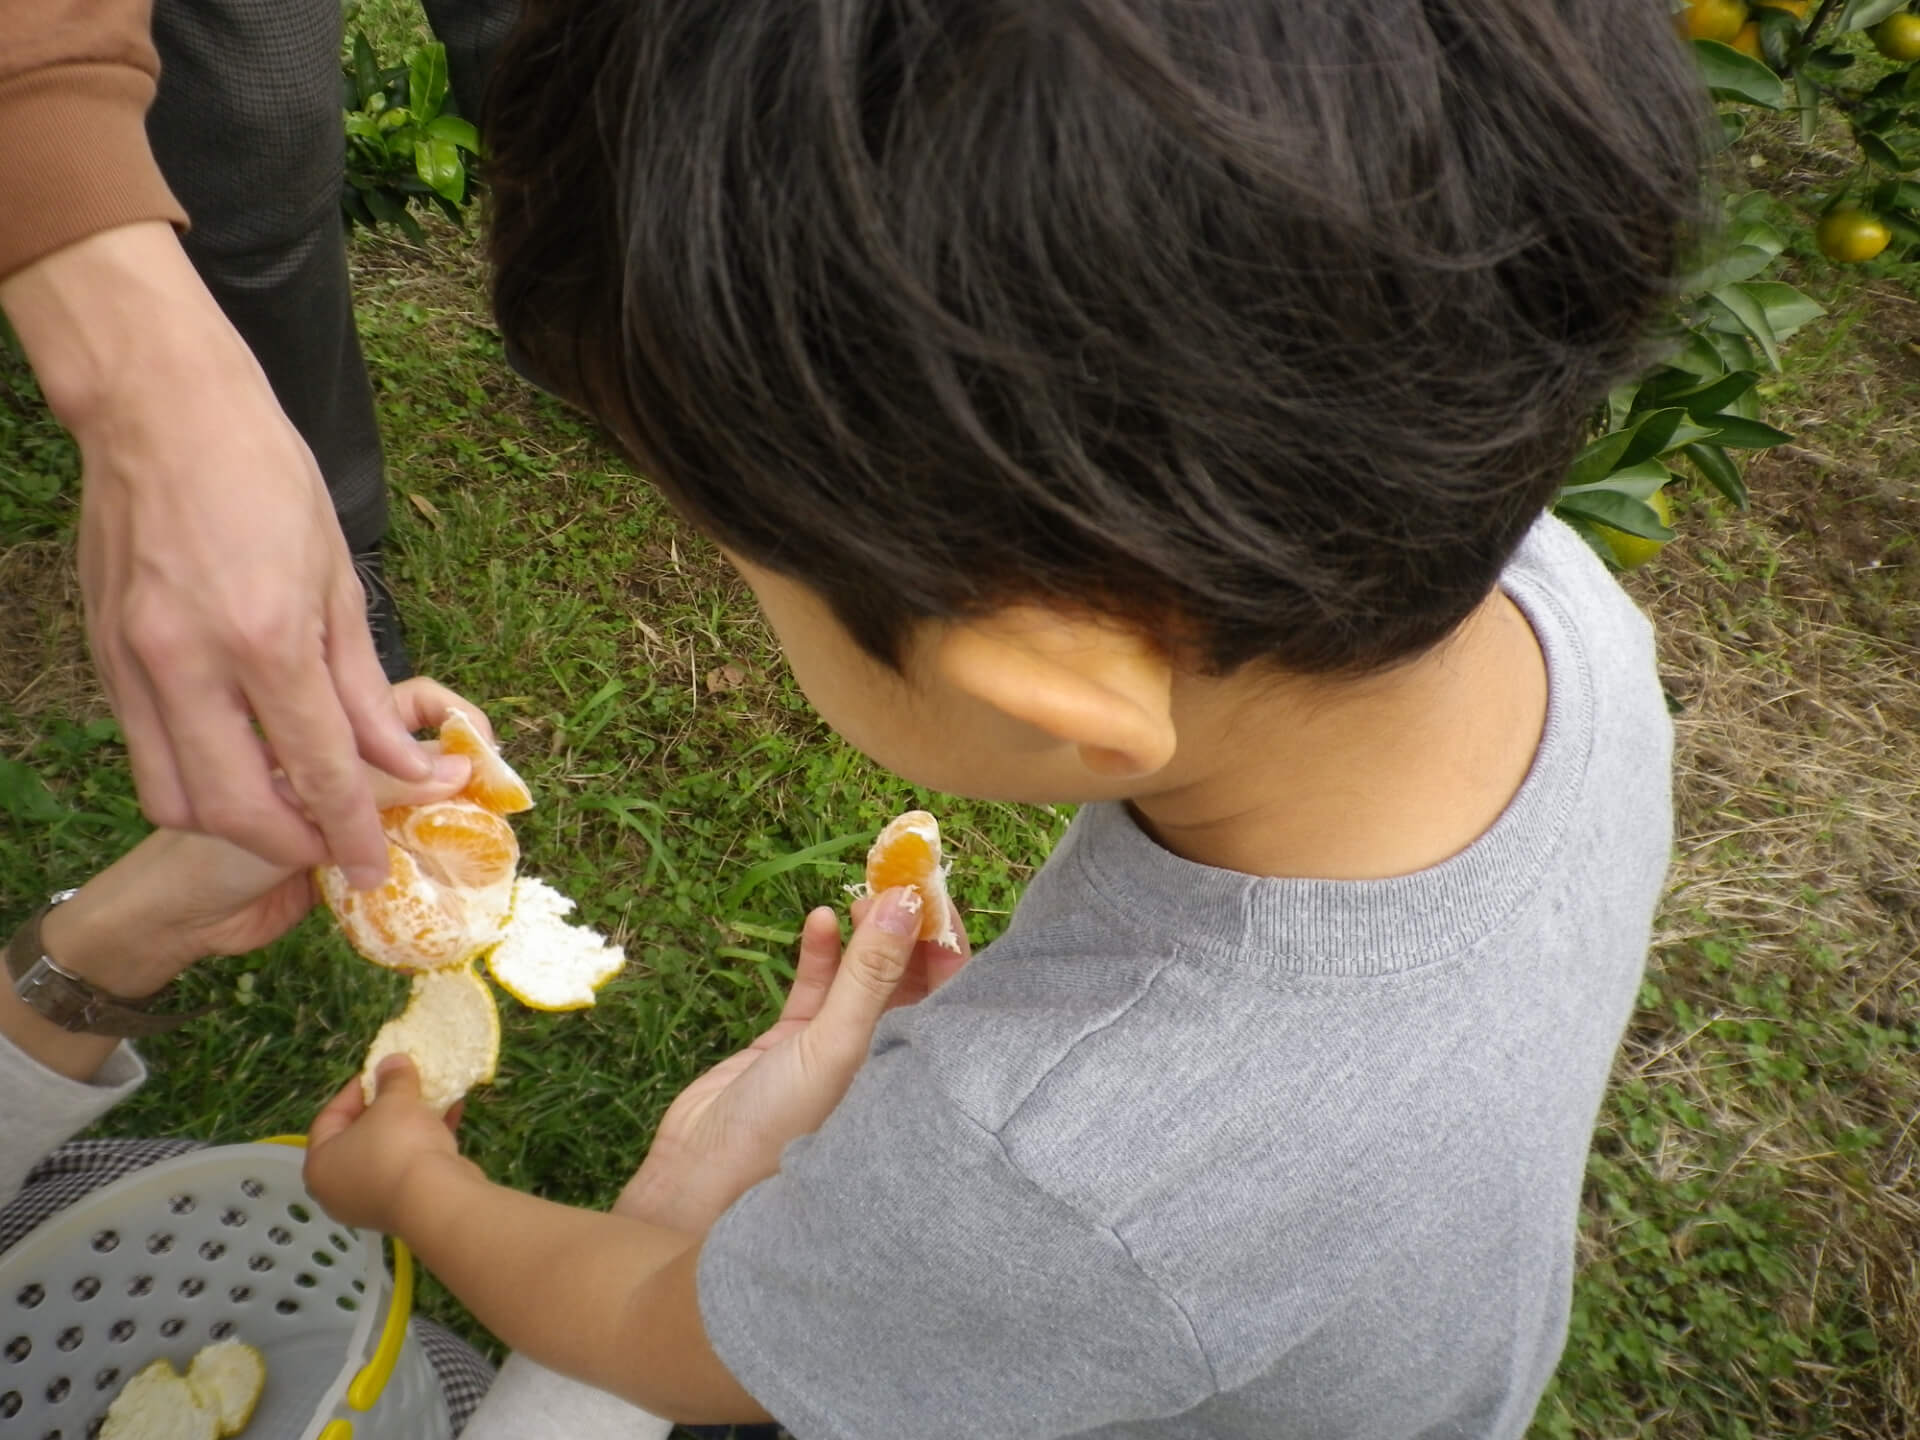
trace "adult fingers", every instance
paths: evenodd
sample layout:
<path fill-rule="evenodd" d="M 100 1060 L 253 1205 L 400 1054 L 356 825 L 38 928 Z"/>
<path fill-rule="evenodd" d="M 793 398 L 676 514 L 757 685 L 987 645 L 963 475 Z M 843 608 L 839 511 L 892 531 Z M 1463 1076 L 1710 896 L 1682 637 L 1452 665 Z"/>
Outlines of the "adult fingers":
<path fill-rule="evenodd" d="M 407 725 L 396 703 L 394 689 L 386 680 L 368 626 L 363 594 L 356 578 L 335 597 L 327 628 L 327 660 L 333 687 L 360 754 L 379 769 L 404 780 L 421 781 L 429 778 L 431 762 L 411 733 L 417 727 Z"/>
<path fill-rule="evenodd" d="M 461 710 L 490 743 L 496 739 L 489 719 L 479 707 L 440 682 L 424 677 L 414 677 L 392 688 L 392 697 L 402 720 L 410 730 L 436 729 L 443 725 L 450 711 Z"/>
<path fill-rule="evenodd" d="M 208 669 L 182 670 L 154 673 L 161 722 L 172 746 L 173 759 L 191 803 L 191 827 L 221 838 L 281 865 L 310 865 L 327 858 L 322 833 L 278 797 L 270 778 L 270 759 L 252 728 L 245 700 Z M 298 792 L 298 779 L 288 776 Z"/>
<path fill-rule="evenodd" d="M 317 648 L 302 655 L 300 647 L 239 677 L 270 747 L 324 839 L 325 853 L 345 871 L 350 884 L 363 889 L 379 884 L 387 874 L 387 851 L 374 803 L 371 783 L 360 761 L 355 737 Z"/>
<path fill-rule="evenodd" d="M 922 903 L 917 892 L 905 886 L 882 893 L 854 932 L 818 1014 L 803 1034 L 810 1050 L 832 1070 L 850 1076 L 864 1058 L 874 1030 L 906 972 L 914 950 Z"/>

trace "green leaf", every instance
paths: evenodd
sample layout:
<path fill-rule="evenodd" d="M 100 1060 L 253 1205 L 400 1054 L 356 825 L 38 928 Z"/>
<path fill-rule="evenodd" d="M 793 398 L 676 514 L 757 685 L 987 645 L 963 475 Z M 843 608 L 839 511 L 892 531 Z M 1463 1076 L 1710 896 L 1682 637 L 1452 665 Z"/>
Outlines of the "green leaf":
<path fill-rule="evenodd" d="M 1775 337 L 1783 343 L 1808 323 L 1826 313 L 1823 306 L 1791 285 L 1774 281 L 1750 281 L 1741 286 L 1761 307 Z"/>
<path fill-rule="evenodd" d="M 345 117 L 345 127 L 348 136 L 370 140 L 378 143 L 382 137 L 376 117 L 358 111 L 347 113 Z"/>
<path fill-rule="evenodd" d="M 44 824 L 60 819 L 67 813 L 67 808 L 46 787 L 38 773 L 25 763 L 0 755 L 0 810 L 25 823 Z"/>
<path fill-rule="evenodd" d="M 403 209 L 395 219 L 396 226 L 415 244 L 422 247 L 426 246 L 426 236 L 413 215 L 408 211 Z"/>
<path fill-rule="evenodd" d="M 1562 513 L 1556 508 L 1555 515 L 1569 526 L 1610 569 L 1617 569 L 1617 564 L 1610 546 L 1597 529 L 1587 520 L 1575 513 Z"/>
<path fill-rule="evenodd" d="M 343 209 L 350 222 L 361 225 L 369 230 L 375 229 L 377 224 L 360 189 L 349 182 L 343 187 L 342 198 Z"/>
<path fill-rule="evenodd" d="M 1707 338 L 1695 332 L 1689 331 L 1683 344 L 1665 358 L 1665 364 L 1690 376 L 1705 380 L 1717 379 L 1727 372 L 1728 365 Z"/>
<path fill-rule="evenodd" d="M 1781 368 L 1781 359 L 1777 340 L 1772 331 L 1764 310 L 1742 285 L 1735 284 L 1718 287 L 1711 292 L 1710 299 L 1725 309 L 1760 345 L 1773 369 L 1777 371 Z"/>
<path fill-rule="evenodd" d="M 435 41 L 420 48 L 409 57 L 409 82 L 408 105 L 424 122 L 439 116 L 448 91 L 448 73 L 445 46 Z"/>
<path fill-rule="evenodd" d="M 1748 449 L 1764 449 L 1787 443 L 1794 439 L 1791 434 L 1756 420 L 1733 414 L 1723 414 L 1711 417 L 1699 417 L 1702 423 L 1713 427 L 1713 442 L 1721 446 Z"/>
<path fill-rule="evenodd" d="M 1569 466 L 1564 483 L 1569 486 L 1577 486 L 1601 480 L 1616 467 L 1633 438 L 1632 430 L 1620 430 L 1607 433 L 1593 441 L 1576 454 Z"/>
<path fill-rule="evenodd" d="M 1636 381 L 1616 386 L 1607 396 L 1607 430 L 1617 430 L 1623 428 L 1641 388 L 1640 382 Z"/>
<path fill-rule="evenodd" d="M 1644 501 L 1671 481 L 1672 473 L 1665 465 L 1655 460 L 1647 460 L 1632 466 L 1615 470 L 1602 480 L 1586 485 L 1562 487 L 1560 497 L 1609 491 Z"/>
<path fill-rule="evenodd" d="M 750 893 L 769 880 L 796 868 L 820 864 L 855 846 L 870 844 L 873 835 L 864 832 L 839 836 L 749 867 L 735 884 L 721 899 L 720 908 L 723 913 L 732 913 Z"/>
<path fill-rule="evenodd" d="M 472 123 L 459 116 L 442 114 L 431 121 L 426 127 L 426 133 L 432 138 L 448 142 L 476 155 L 481 151 L 480 137 Z"/>
<path fill-rule="evenodd" d="M 1896 172 L 1901 172 L 1920 166 L 1920 158 L 1910 157 L 1877 135 L 1856 125 L 1854 137 L 1861 149 L 1873 163 Z"/>
<path fill-rule="evenodd" d="M 1748 492 L 1739 468 L 1720 446 L 1707 444 L 1694 444 L 1685 447 L 1682 452 L 1695 466 L 1706 480 L 1740 510 L 1748 509 Z"/>
<path fill-rule="evenodd" d="M 1900 209 L 1920 211 L 1920 182 L 1889 180 L 1876 187 L 1872 197 L 1872 207 L 1877 213 Z"/>
<path fill-rule="evenodd" d="M 1643 501 L 1615 490 L 1590 490 L 1571 494 L 1563 490 L 1554 507 L 1556 513 L 1569 514 L 1642 538 L 1665 542 L 1675 538 L 1675 532 L 1660 521 L 1658 515 Z"/>
<path fill-rule="evenodd" d="M 1801 60 L 1801 68 L 1820 73 L 1837 73 L 1851 67 L 1855 62 L 1855 56 L 1830 45 L 1814 48 Z"/>
<path fill-rule="evenodd" d="M 377 222 L 399 224 L 406 215 L 405 205 L 383 188 L 361 191 L 366 206 Z"/>
<path fill-rule="evenodd" d="M 1758 374 L 1749 370 L 1739 370 L 1719 377 L 1706 383 L 1663 395 L 1663 403 L 1682 406 L 1697 423 L 1711 423 L 1713 417 L 1748 393 L 1759 380 Z"/>
<path fill-rule="evenodd" d="M 1769 249 L 1741 243 L 1704 270 L 1684 278 L 1681 283 L 1683 290 L 1690 293 L 1710 290 L 1719 285 L 1748 279 L 1761 273 L 1773 263 L 1779 252 L 1779 247 Z"/>
<path fill-rule="evenodd" d="M 415 168 L 418 174 L 435 192 L 454 202 L 464 199 L 466 174 L 458 148 L 448 140 L 421 140 L 414 143 Z"/>
<path fill-rule="evenodd" d="M 1907 7 L 1908 0 L 1848 0 L 1839 17 L 1836 29 L 1840 32 L 1866 29 Z"/>
<path fill-rule="evenodd" d="M 1696 39 L 1693 44 L 1697 62 L 1710 91 L 1718 98 L 1738 100 L 1776 110 L 1784 108 L 1786 102 L 1784 87 L 1779 77 L 1766 65 L 1720 42 Z"/>
<path fill-rule="evenodd" d="M 358 105 L 364 107 L 381 86 L 379 72 L 372 48 L 364 33 L 355 31 L 352 48 L 353 71 Z"/>

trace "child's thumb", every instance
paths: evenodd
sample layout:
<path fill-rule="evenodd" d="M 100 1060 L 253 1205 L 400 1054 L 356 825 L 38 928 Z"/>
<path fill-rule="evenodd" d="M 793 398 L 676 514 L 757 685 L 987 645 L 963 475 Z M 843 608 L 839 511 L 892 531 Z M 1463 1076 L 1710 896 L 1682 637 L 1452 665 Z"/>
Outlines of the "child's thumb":
<path fill-rule="evenodd" d="M 403 1053 L 395 1053 L 382 1060 L 375 1073 L 376 1102 L 392 1098 L 407 1100 L 419 1100 L 421 1092 L 418 1071 L 410 1056 Z"/>
<path fill-rule="evenodd" d="M 887 891 L 877 899 L 851 937 L 818 1016 L 809 1028 L 816 1033 L 816 1045 L 857 1069 L 874 1031 L 906 972 L 917 940 L 923 901 L 917 891 L 903 887 Z"/>

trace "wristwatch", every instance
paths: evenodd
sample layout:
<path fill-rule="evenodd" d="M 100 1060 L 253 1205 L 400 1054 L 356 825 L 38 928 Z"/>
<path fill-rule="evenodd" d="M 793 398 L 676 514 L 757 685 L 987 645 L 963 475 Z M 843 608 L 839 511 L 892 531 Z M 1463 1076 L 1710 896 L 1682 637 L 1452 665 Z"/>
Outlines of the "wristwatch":
<path fill-rule="evenodd" d="M 41 940 L 42 921 L 50 909 L 72 898 L 78 891 L 70 889 L 55 893 L 13 936 L 6 949 L 6 965 L 16 994 L 30 1008 L 50 1022 L 70 1032 L 122 1038 L 138 1038 L 166 1032 L 208 1011 L 202 1010 L 156 1014 L 151 1009 L 161 995 L 137 999 L 116 996 L 67 970 L 46 953 Z"/>

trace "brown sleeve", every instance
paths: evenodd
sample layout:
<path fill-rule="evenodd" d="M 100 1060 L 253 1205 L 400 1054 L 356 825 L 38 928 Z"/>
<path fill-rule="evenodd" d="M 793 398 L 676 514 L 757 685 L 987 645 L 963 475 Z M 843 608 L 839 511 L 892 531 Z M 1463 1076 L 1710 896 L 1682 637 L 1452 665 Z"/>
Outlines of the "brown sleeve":
<path fill-rule="evenodd" d="M 99 231 L 142 220 L 165 219 L 182 226 L 187 218 L 161 176 L 148 145 L 144 115 L 153 98 L 158 61 L 150 40 L 151 0 L 0 0 L 0 279 L 51 252 Z"/>

